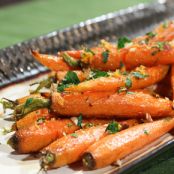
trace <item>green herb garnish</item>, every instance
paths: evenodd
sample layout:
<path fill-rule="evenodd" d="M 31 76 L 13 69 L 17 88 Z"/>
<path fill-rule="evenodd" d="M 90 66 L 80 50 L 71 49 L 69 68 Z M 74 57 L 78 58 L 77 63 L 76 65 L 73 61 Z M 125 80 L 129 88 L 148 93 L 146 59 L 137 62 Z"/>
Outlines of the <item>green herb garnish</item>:
<path fill-rule="evenodd" d="M 146 33 L 147 36 L 151 38 L 152 38 L 156 36 L 156 33 L 150 32 Z"/>
<path fill-rule="evenodd" d="M 82 115 L 81 113 L 80 116 L 76 119 L 78 120 L 77 125 L 78 126 L 81 128 L 82 128 L 82 118 L 83 120 Z"/>
<path fill-rule="evenodd" d="M 146 130 L 144 130 L 144 134 L 149 135 L 148 131 Z"/>
<path fill-rule="evenodd" d="M 108 77 L 109 75 L 107 72 L 98 70 L 92 70 L 91 69 L 90 74 L 88 78 L 88 80 L 93 79 L 95 79 L 101 77 Z"/>
<path fill-rule="evenodd" d="M 70 134 L 72 137 L 77 138 L 79 136 L 75 133 Z"/>
<path fill-rule="evenodd" d="M 11 130 L 13 129 L 8 129 L 4 127 L 2 130 L 2 134 L 5 135 L 13 131 Z"/>
<path fill-rule="evenodd" d="M 149 76 L 150 75 L 139 73 L 141 72 L 134 72 L 130 73 L 136 78 L 139 79 L 143 79 Z"/>
<path fill-rule="evenodd" d="M 107 63 L 109 56 L 109 50 L 105 50 L 107 51 L 102 52 L 102 57 L 103 59 L 102 58 L 103 63 Z"/>
<path fill-rule="evenodd" d="M 94 126 L 94 123 L 87 123 L 83 126 L 86 128 L 89 128 Z"/>
<path fill-rule="evenodd" d="M 130 43 L 132 41 L 126 37 L 120 37 L 118 40 L 117 47 L 118 49 L 123 48 L 124 48 L 126 43 Z"/>
<path fill-rule="evenodd" d="M 109 134 L 113 134 L 118 132 L 120 130 L 120 126 L 118 122 L 114 121 L 110 122 L 112 123 L 109 123 L 105 131 L 109 133 Z"/>
<path fill-rule="evenodd" d="M 59 92 L 63 92 L 65 88 L 67 88 L 69 86 L 74 84 L 75 85 L 79 84 L 80 82 L 80 81 L 76 73 L 72 71 L 68 71 L 64 78 L 60 84 L 58 84 L 57 91 Z"/>
<path fill-rule="evenodd" d="M 91 49 L 87 48 L 85 48 L 85 52 L 88 52 L 92 54 L 92 55 L 96 55 L 95 54 Z"/>
<path fill-rule="evenodd" d="M 127 77 L 125 82 L 125 86 L 128 88 L 131 88 L 132 86 L 132 82 L 130 78 L 131 77 Z"/>

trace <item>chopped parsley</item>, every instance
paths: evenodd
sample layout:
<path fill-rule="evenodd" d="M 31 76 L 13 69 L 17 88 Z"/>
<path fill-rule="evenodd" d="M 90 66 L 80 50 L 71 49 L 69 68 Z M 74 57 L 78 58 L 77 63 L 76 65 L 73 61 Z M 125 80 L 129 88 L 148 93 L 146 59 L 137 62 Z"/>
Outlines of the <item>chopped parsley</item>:
<path fill-rule="evenodd" d="M 70 134 L 72 137 L 77 138 L 79 136 L 75 133 Z"/>
<path fill-rule="evenodd" d="M 149 76 L 150 75 L 139 73 L 141 72 L 134 72 L 130 73 L 136 78 L 139 79 L 143 79 Z"/>
<path fill-rule="evenodd" d="M 113 134 L 118 132 L 120 130 L 120 126 L 118 122 L 114 121 L 113 121 L 111 122 L 110 122 L 106 128 L 106 130 L 104 130 L 110 134 Z"/>
<path fill-rule="evenodd" d="M 120 37 L 118 40 L 117 47 L 118 49 L 123 48 L 124 48 L 126 43 L 130 43 L 132 41 L 126 37 Z"/>
<path fill-rule="evenodd" d="M 76 73 L 72 71 L 68 71 L 64 78 L 60 84 L 58 84 L 57 91 L 59 92 L 63 92 L 65 88 L 69 87 L 68 86 L 73 84 L 76 85 L 80 83 L 80 81 Z"/>
<path fill-rule="evenodd" d="M 131 88 L 132 86 L 132 82 L 130 78 L 131 77 L 127 77 L 125 82 L 125 86 L 128 88 Z"/>
<path fill-rule="evenodd" d="M 149 135 L 148 131 L 146 130 L 144 130 L 144 134 Z"/>
<path fill-rule="evenodd" d="M 77 125 L 78 126 L 81 128 L 82 128 L 82 118 L 83 120 L 82 115 L 81 113 L 80 116 L 76 119 L 78 120 Z"/>
<path fill-rule="evenodd" d="M 91 49 L 87 48 L 85 48 L 85 52 L 88 52 L 92 54 L 92 55 L 96 55 L 95 54 Z"/>
<path fill-rule="evenodd" d="M 124 64 L 121 60 L 119 68 L 121 69 L 126 66 Z"/>
<path fill-rule="evenodd" d="M 107 72 L 98 70 L 92 70 L 91 69 L 90 74 L 88 78 L 88 80 L 93 79 L 95 79 L 101 77 L 108 77 L 109 75 Z"/>
<path fill-rule="evenodd" d="M 39 118 L 38 118 L 36 122 L 37 122 L 37 125 L 43 124 L 45 122 L 46 118 L 45 117 L 41 117 Z"/>
<path fill-rule="evenodd" d="M 103 59 L 102 58 L 103 63 L 107 63 L 109 56 L 109 50 L 105 50 L 107 51 L 102 52 L 102 57 Z"/>
<path fill-rule="evenodd" d="M 155 50 L 150 54 L 153 56 L 160 52 L 161 51 L 162 51 L 168 46 L 166 42 L 157 42 L 155 46 L 151 47 L 157 49 Z"/>
<path fill-rule="evenodd" d="M 147 36 L 151 38 L 152 38 L 156 36 L 156 33 L 150 32 L 146 33 Z"/>

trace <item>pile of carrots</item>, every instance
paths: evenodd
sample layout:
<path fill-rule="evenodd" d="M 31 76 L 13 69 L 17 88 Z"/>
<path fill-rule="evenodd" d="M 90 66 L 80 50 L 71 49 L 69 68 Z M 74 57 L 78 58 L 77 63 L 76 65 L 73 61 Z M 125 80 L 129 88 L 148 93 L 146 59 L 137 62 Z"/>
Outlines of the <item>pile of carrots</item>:
<path fill-rule="evenodd" d="M 34 58 L 52 70 L 48 78 L 38 83 L 36 88 L 32 91 L 30 95 L 13 101 L 3 98 L 2 102 L 4 109 L 8 108 L 13 110 L 13 117 L 16 121 L 11 128 L 17 132 L 9 139 L 8 144 L 19 153 L 26 153 L 41 152 L 41 168 L 46 169 L 56 168 L 82 160 L 84 168 L 90 169 L 96 169 L 104 167 L 122 159 L 129 154 L 143 147 L 171 130 L 174 126 L 174 112 L 173 108 L 174 90 L 174 21 L 168 21 L 156 27 L 153 31 L 132 40 L 125 37 L 119 38 L 117 44 L 109 43 L 103 40 L 97 47 L 91 48 L 84 48 L 81 50 L 61 51 L 55 56 L 51 55 L 41 54 L 37 51 L 31 51 Z M 49 89 L 44 93 L 43 88 Z"/>

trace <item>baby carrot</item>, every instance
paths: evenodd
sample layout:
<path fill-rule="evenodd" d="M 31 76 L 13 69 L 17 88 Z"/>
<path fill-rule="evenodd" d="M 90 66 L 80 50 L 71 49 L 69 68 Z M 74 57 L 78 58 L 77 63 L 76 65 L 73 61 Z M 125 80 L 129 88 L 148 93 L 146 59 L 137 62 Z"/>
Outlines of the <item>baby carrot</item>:
<path fill-rule="evenodd" d="M 83 157 L 83 165 L 89 169 L 95 169 L 104 167 L 116 161 L 141 148 L 150 143 L 159 137 L 163 135 L 169 131 L 174 127 L 174 118 L 166 118 L 161 120 L 160 120 L 149 123 L 146 123 L 135 126 L 114 134 L 109 135 L 96 142 L 91 146 L 87 149 Z"/>
<path fill-rule="evenodd" d="M 75 91 L 79 92 L 90 91 L 116 91 L 120 89 L 121 87 L 125 87 L 126 89 L 126 82 L 128 78 L 131 82 L 131 87 L 130 85 L 129 89 L 139 89 L 147 87 L 158 82 L 163 79 L 166 75 L 168 71 L 168 66 L 160 65 L 157 66 L 148 68 L 142 66 L 129 73 L 126 75 L 120 72 L 116 73 L 116 77 L 114 77 L 114 73 L 112 73 L 112 75 L 108 77 L 102 77 L 95 79 L 94 79 L 87 81 L 82 82 L 77 85 L 70 85 L 69 87 L 65 88 L 65 91 Z M 143 72 L 143 73 L 139 70 L 141 69 Z"/>
<path fill-rule="evenodd" d="M 153 117 L 163 117 L 169 114 L 173 114 L 172 107 L 172 103 L 169 99 L 157 98 L 149 94 L 142 91 L 137 92 L 135 91 L 124 93 L 125 92 L 120 93 L 106 92 L 95 92 L 73 93 L 62 93 L 62 94 L 54 92 L 52 95 L 52 110 L 57 114 L 73 116 L 78 116 L 81 112 L 84 117 L 97 117 L 101 118 L 110 117 L 132 117 L 132 118 L 145 116 L 147 112 Z"/>
<path fill-rule="evenodd" d="M 54 55 L 39 54 L 39 52 L 35 51 L 31 51 L 34 58 L 40 62 L 42 64 L 54 71 L 62 71 L 62 70 L 64 71 L 72 69 L 71 67 L 67 65 L 61 57 L 53 56 Z"/>

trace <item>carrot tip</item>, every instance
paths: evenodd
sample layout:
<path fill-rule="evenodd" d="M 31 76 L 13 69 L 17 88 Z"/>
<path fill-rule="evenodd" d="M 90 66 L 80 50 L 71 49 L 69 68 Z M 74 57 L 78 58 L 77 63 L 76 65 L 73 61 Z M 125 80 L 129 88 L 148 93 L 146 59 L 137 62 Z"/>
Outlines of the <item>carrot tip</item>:
<path fill-rule="evenodd" d="M 84 167 L 91 170 L 94 169 L 96 164 L 95 165 L 95 161 L 92 155 L 93 154 L 86 152 L 88 153 L 85 153 L 82 159 L 83 165 Z"/>
<path fill-rule="evenodd" d="M 18 148 L 19 140 L 16 134 L 15 134 L 8 140 L 7 144 L 11 146 L 14 150 L 18 151 Z"/>

